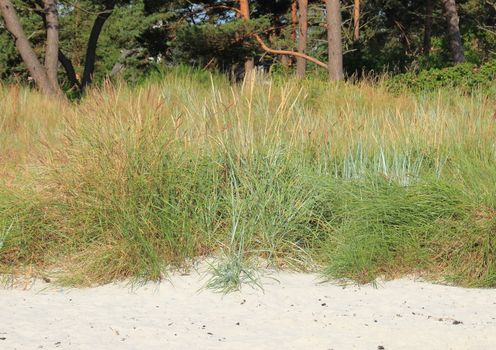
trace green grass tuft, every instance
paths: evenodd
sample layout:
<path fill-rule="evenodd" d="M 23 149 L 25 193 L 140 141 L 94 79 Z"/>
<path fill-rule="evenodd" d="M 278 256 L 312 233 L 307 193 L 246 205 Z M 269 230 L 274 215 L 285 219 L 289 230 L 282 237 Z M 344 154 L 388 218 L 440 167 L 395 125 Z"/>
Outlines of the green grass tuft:
<path fill-rule="evenodd" d="M 380 87 L 367 84 L 333 84 L 320 81 L 272 81 L 264 79 L 233 86 L 217 76 L 207 80 L 204 74 L 169 72 L 164 79 L 132 87 L 117 85 L 92 90 L 77 106 L 60 105 L 32 91 L 21 88 L 0 89 L 0 148 L 0 174 L 0 272 L 54 275 L 61 284 L 90 285 L 125 279 L 160 280 L 169 268 L 186 267 L 193 258 L 223 256 L 213 263 L 209 286 L 223 292 L 239 288 L 240 283 L 260 283 L 253 261 L 263 260 L 271 267 L 321 272 L 325 277 L 369 282 L 379 277 L 396 277 L 413 273 L 466 286 L 496 287 L 496 124 L 493 117 L 495 101 L 481 93 L 467 95 L 450 93 L 393 96 Z"/>

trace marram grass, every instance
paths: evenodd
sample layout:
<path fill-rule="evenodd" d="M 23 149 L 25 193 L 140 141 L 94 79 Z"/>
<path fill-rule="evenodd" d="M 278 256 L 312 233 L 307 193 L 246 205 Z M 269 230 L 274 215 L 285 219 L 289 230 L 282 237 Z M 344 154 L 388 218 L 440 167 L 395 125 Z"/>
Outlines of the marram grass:
<path fill-rule="evenodd" d="M 90 285 L 128 278 L 159 280 L 170 268 L 183 267 L 196 258 L 217 257 L 208 286 L 225 292 L 258 275 L 253 268 L 260 260 L 274 267 L 321 272 L 324 277 L 364 282 L 416 273 L 432 279 L 467 286 L 496 287 L 496 122 L 494 117 L 496 102 L 480 92 L 467 97 L 454 91 L 423 95 L 392 96 L 380 87 L 367 84 L 333 84 L 317 81 L 275 83 L 263 78 L 234 87 L 221 78 L 171 72 L 161 80 L 134 87 L 118 84 L 92 90 L 78 105 L 61 105 L 25 88 L 0 87 L 0 271 L 6 273 L 31 271 L 37 275 L 48 274 L 69 285 Z"/>

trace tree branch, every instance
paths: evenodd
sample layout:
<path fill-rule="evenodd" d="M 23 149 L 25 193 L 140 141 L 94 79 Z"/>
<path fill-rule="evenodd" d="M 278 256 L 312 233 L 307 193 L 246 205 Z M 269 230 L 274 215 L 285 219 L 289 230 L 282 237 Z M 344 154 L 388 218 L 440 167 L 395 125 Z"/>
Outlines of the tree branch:
<path fill-rule="evenodd" d="M 93 25 L 88 42 L 85 59 L 85 66 L 82 79 L 81 85 L 82 89 L 91 84 L 94 71 L 95 67 L 96 55 L 96 51 L 99 37 L 105 23 L 112 13 L 115 6 L 115 1 L 111 1 L 110 3 L 107 3 L 105 10 L 99 13 L 96 18 Z"/>
<path fill-rule="evenodd" d="M 4 19 L 6 29 L 10 32 L 14 39 L 16 47 L 28 69 L 30 74 L 42 92 L 48 95 L 57 95 L 57 91 L 53 87 L 48 78 L 46 70 L 40 62 L 31 45 L 21 25 L 15 9 L 10 0 L 0 0 L 0 13 Z"/>
<path fill-rule="evenodd" d="M 317 59 L 302 53 L 286 50 L 281 50 L 273 49 L 267 46 L 261 37 L 257 34 L 253 34 L 253 36 L 260 45 L 263 50 L 267 52 L 272 54 L 293 56 L 302 58 L 319 66 L 325 69 L 329 67 L 324 63 Z"/>
<path fill-rule="evenodd" d="M 70 83 L 71 83 L 72 87 L 77 87 L 78 90 L 81 90 L 82 87 L 81 84 L 77 78 L 74 67 L 71 60 L 59 49 L 58 54 L 58 59 L 66 72 L 68 78 Z"/>

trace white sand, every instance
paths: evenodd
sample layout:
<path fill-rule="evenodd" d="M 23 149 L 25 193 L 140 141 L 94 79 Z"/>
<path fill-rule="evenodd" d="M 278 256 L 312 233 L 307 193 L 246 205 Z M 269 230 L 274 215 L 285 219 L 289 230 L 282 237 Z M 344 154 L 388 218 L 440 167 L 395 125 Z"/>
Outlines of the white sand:
<path fill-rule="evenodd" d="M 381 349 L 496 349 L 496 290 L 474 290 L 427 284 L 406 279 L 383 283 L 376 289 L 371 286 L 345 288 L 330 284 L 316 284 L 317 276 L 306 274 L 278 273 L 275 277 L 281 282 L 265 281 L 265 293 L 246 287 L 242 292 L 223 296 L 207 290 L 197 291 L 206 283 L 194 273 L 190 276 L 176 276 L 172 278 L 173 284 L 165 282 L 160 285 L 149 284 L 134 291 L 123 285 L 109 285 L 97 288 L 64 290 L 55 288 L 46 289 L 49 284 L 38 283 L 29 290 L 11 289 L 0 289 L 0 349 L 137 349 Z"/>

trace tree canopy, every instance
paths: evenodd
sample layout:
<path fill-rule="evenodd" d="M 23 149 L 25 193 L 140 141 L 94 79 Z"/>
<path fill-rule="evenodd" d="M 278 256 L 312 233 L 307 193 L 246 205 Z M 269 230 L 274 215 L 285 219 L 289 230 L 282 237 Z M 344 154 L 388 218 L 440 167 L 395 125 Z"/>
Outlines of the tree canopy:
<path fill-rule="evenodd" d="M 489 0 L 422 0 L 417 1 L 383 0 L 304 0 L 202 0 L 51 0 L 54 4 L 54 16 L 59 22 L 55 25 L 49 24 L 49 0 L 0 0 L 3 18 L 0 22 L 0 80 L 26 81 L 35 78 L 17 44 L 9 24 L 9 2 L 14 7 L 20 25 L 35 55 L 50 74 L 49 60 L 50 50 L 59 50 L 58 74 L 61 87 L 67 91 L 80 91 L 91 82 L 118 75 L 132 82 L 138 81 L 159 64 L 172 65 L 184 64 L 227 72 L 235 79 L 248 69 L 244 63 L 251 61 L 255 65 L 266 69 L 280 67 L 290 72 L 306 62 L 327 62 L 335 77 L 358 75 L 387 71 L 397 73 L 428 68 L 440 68 L 466 61 L 479 65 L 496 57 L 496 2 Z M 57 47 L 49 38 L 55 26 L 58 37 Z M 309 70 L 321 69 L 316 65 L 308 65 Z M 299 76 L 306 74 L 299 68 Z"/>

